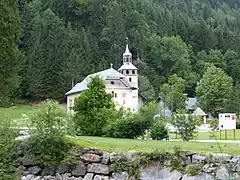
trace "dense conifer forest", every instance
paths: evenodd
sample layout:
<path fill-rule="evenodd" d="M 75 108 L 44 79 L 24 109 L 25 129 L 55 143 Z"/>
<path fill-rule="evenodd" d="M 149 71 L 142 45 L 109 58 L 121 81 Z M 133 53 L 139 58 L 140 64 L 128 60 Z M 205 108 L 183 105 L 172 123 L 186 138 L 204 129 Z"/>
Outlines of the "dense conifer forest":
<path fill-rule="evenodd" d="M 45 99 L 50 98 L 60 100 L 64 99 L 64 94 L 71 88 L 72 84 L 80 81 L 87 75 L 110 67 L 110 63 L 114 63 L 114 68 L 118 69 L 122 62 L 122 54 L 128 39 L 135 65 L 139 68 L 139 73 L 147 86 L 152 86 L 151 91 L 155 91 L 155 96 L 159 94 L 160 86 L 165 83 L 170 75 L 176 74 L 186 80 L 186 87 L 185 91 L 190 96 L 195 96 L 197 83 L 201 80 L 208 67 L 212 64 L 219 68 L 232 77 L 235 90 L 232 95 L 235 99 L 240 99 L 240 19 L 240 0 L 234 0 L 18 0 L 15 4 L 14 0 L 6 0 L 0 2 L 4 17 L 12 16 L 16 19 L 10 22 L 9 28 L 1 29 L 0 38 L 5 37 L 6 33 L 12 33 L 15 39 L 10 38 L 5 41 L 18 42 L 20 53 L 15 49 L 13 53 L 0 56 L 0 68 L 10 68 L 3 72 L 0 78 L 9 80 L 1 82 L 1 97 L 12 96 L 28 99 Z M 4 88 L 8 82 L 16 82 L 14 88 Z M 3 62 L 12 58 L 11 66 L 5 66 Z M 0 51 L 4 48 L 0 40 Z M 6 13 L 8 8 L 11 13 Z M 16 5 L 19 11 L 15 10 Z M 13 25 L 17 28 L 12 29 Z"/>

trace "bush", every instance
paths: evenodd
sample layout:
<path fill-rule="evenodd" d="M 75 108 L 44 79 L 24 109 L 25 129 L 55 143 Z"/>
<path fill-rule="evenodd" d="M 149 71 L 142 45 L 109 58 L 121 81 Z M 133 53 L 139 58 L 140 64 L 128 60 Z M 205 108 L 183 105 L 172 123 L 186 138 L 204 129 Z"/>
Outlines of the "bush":
<path fill-rule="evenodd" d="M 212 118 L 214 119 L 211 119 L 210 123 L 210 127 L 213 128 L 214 128 L 218 127 L 219 123 L 219 120 L 216 118 Z"/>
<path fill-rule="evenodd" d="M 237 129 L 240 129 L 240 115 L 237 119 L 236 126 Z"/>
<path fill-rule="evenodd" d="M 153 140 L 161 140 L 165 138 L 166 138 L 170 137 L 168 135 L 168 128 L 167 130 L 166 125 L 164 121 L 160 120 L 156 122 L 155 122 L 152 127 L 151 130 L 151 131 L 150 135 Z"/>
<path fill-rule="evenodd" d="M 104 128 L 105 136 L 119 138 L 130 138 L 132 139 L 142 135 L 142 129 L 140 128 L 141 124 L 135 119 L 133 114 L 128 113 L 128 114 L 120 119 L 118 119 L 115 121 L 111 123 L 110 123 Z"/>
<path fill-rule="evenodd" d="M 30 145 L 30 151 L 35 157 L 37 161 L 47 166 L 53 165 L 58 163 L 63 160 L 71 145 L 67 142 L 66 135 L 71 135 L 73 132 L 73 125 L 72 121 L 70 117 L 62 107 L 56 102 L 48 100 L 42 103 L 39 111 L 35 113 L 31 118 L 30 116 L 32 130 L 31 128 L 29 141 Z"/>
<path fill-rule="evenodd" d="M 190 114 L 187 114 L 185 110 L 177 110 L 177 111 L 174 115 L 171 120 L 170 119 L 172 125 L 177 128 L 179 134 L 184 141 L 188 141 L 194 138 L 195 134 L 196 132 L 197 134 L 197 126 L 201 125 L 201 121 L 199 121 L 199 118 L 197 118 L 194 116 Z"/>
<path fill-rule="evenodd" d="M 182 148 L 178 146 L 174 146 L 173 148 L 174 152 L 170 157 L 170 162 L 171 170 L 183 171 L 184 167 L 183 169 L 182 161 L 183 163 L 186 159 L 186 157 L 183 151 L 182 152 Z"/>
<path fill-rule="evenodd" d="M 16 138 L 18 133 L 12 128 L 11 127 L 11 121 L 9 120 L 1 120 L 0 123 L 0 177 L 3 179 L 14 179 L 16 176 L 16 168 L 18 164 L 17 145 L 17 143 L 15 139 Z"/>
<path fill-rule="evenodd" d="M 125 111 L 121 110 L 119 114 L 118 112 L 117 118 L 115 115 L 115 118 L 117 119 L 111 118 L 113 120 L 109 121 L 108 121 L 107 125 L 103 128 L 104 135 L 109 137 L 122 138 L 136 138 L 140 136 L 144 136 L 145 132 L 151 128 L 154 122 L 153 118 L 156 113 L 157 109 L 157 104 L 152 102 L 149 103 L 144 105 L 143 105 L 136 114 L 133 114 L 129 111 Z"/>

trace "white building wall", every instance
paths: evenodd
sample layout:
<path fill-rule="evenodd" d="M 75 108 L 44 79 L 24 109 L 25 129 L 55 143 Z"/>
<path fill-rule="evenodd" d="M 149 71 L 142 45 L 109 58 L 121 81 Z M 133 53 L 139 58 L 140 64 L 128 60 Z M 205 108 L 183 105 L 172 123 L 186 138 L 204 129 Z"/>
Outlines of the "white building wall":
<path fill-rule="evenodd" d="M 114 93 L 113 98 L 113 100 L 115 104 L 117 109 L 120 109 L 122 107 L 126 109 L 130 109 L 131 111 L 133 110 L 132 101 L 132 91 L 130 89 L 126 88 L 108 88 L 107 87 L 106 92 L 111 93 L 113 92 Z"/>
<path fill-rule="evenodd" d="M 135 101 L 133 101 L 133 94 L 131 89 L 125 88 L 106 88 L 106 92 L 109 93 L 115 92 L 114 93 L 113 100 L 115 104 L 117 109 L 119 109 L 122 107 L 129 110 L 133 111 L 136 109 L 136 105 L 134 105 L 132 104 L 137 102 Z M 75 98 L 79 97 L 80 95 L 80 93 L 75 94 L 69 95 L 67 97 L 67 109 L 68 113 L 72 113 L 74 112 L 72 108 L 74 107 L 75 102 Z"/>
<path fill-rule="evenodd" d="M 121 107 L 131 110 L 132 112 L 136 112 L 138 110 L 139 106 L 138 98 L 139 100 L 138 94 L 138 90 L 133 90 L 128 87 L 127 87 L 124 85 L 118 80 L 110 79 L 112 80 L 106 80 L 106 92 L 111 94 L 114 93 L 113 96 L 113 100 L 115 104 L 117 109 L 120 109 Z M 81 94 L 79 93 L 75 93 L 77 94 L 68 95 L 67 98 L 67 109 L 69 113 L 73 113 L 73 112 L 72 108 L 74 107 L 75 99 L 76 98 Z"/>
<path fill-rule="evenodd" d="M 74 112 L 73 109 L 75 103 L 75 99 L 80 96 L 80 93 L 76 93 L 78 94 L 72 94 L 67 96 L 67 112 L 69 113 L 73 113 Z"/>

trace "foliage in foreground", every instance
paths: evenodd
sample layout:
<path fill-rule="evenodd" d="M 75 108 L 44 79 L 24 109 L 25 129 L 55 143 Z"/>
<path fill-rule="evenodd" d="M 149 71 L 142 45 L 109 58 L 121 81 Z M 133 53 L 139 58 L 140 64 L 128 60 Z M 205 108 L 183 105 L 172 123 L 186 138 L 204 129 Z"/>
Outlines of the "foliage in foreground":
<path fill-rule="evenodd" d="M 146 132 L 146 130 L 150 130 L 154 123 L 154 119 L 153 118 L 154 116 L 157 112 L 157 104 L 154 102 L 150 102 L 146 104 L 142 106 L 141 106 L 138 112 L 134 114 L 128 111 L 124 111 L 121 113 L 119 113 L 118 117 L 116 120 L 108 121 L 107 125 L 104 129 L 105 136 L 119 138 L 130 138 L 132 139 L 141 136 L 143 137 Z"/>
<path fill-rule="evenodd" d="M 151 128 L 151 132 L 150 135 L 153 140 L 161 140 L 165 138 L 168 138 L 169 137 L 168 133 L 168 129 L 166 127 L 166 123 L 162 120 L 158 120 L 160 121 L 157 121 L 153 124 Z"/>
<path fill-rule="evenodd" d="M 104 81 L 98 76 L 96 76 L 91 78 L 90 82 L 88 84 L 88 89 L 81 93 L 81 94 L 76 100 L 74 108 L 75 113 L 74 120 L 78 133 L 82 135 L 89 136 L 100 136 L 103 134 L 102 131 L 103 127 L 106 126 L 106 123 L 109 119 L 115 113 L 114 104 L 112 100 L 112 95 L 107 93 L 106 94 Z"/>
<path fill-rule="evenodd" d="M 18 161 L 17 154 L 17 149 L 16 147 L 17 143 L 15 140 L 15 139 L 17 136 L 17 131 L 11 128 L 11 121 L 9 120 L 1 120 L 0 123 L 0 177 L 7 180 L 10 179 L 14 179 L 14 178 L 16 175 L 16 166 Z"/>
<path fill-rule="evenodd" d="M 217 128 L 219 124 L 219 122 L 218 118 L 212 118 L 210 122 L 210 127 L 213 128 Z"/>
<path fill-rule="evenodd" d="M 42 163 L 45 165 L 52 165 L 57 163 L 63 160 L 69 149 L 71 145 L 66 140 L 66 135 L 70 135 L 74 133 L 72 120 L 63 108 L 55 101 L 47 100 L 42 103 L 39 111 L 34 113 L 30 118 L 31 122 L 31 129 L 30 136 L 29 140 L 30 146 L 29 150 L 35 157 L 37 161 Z"/>
<path fill-rule="evenodd" d="M 197 125 L 198 127 L 201 123 L 201 121 L 197 117 L 187 113 L 185 110 L 178 109 L 174 115 L 171 120 L 170 119 L 172 125 L 177 128 L 177 131 L 178 133 L 184 141 L 188 141 L 194 138 L 194 137 L 197 132 Z"/>

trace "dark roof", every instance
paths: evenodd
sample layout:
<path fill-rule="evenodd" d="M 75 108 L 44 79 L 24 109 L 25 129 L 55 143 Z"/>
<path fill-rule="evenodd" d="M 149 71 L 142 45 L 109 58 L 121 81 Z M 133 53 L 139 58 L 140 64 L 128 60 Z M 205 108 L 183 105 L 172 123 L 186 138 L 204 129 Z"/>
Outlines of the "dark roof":
<path fill-rule="evenodd" d="M 189 110 L 195 110 L 197 107 L 197 98 L 189 98 L 185 101 L 186 105 L 186 109 Z"/>

